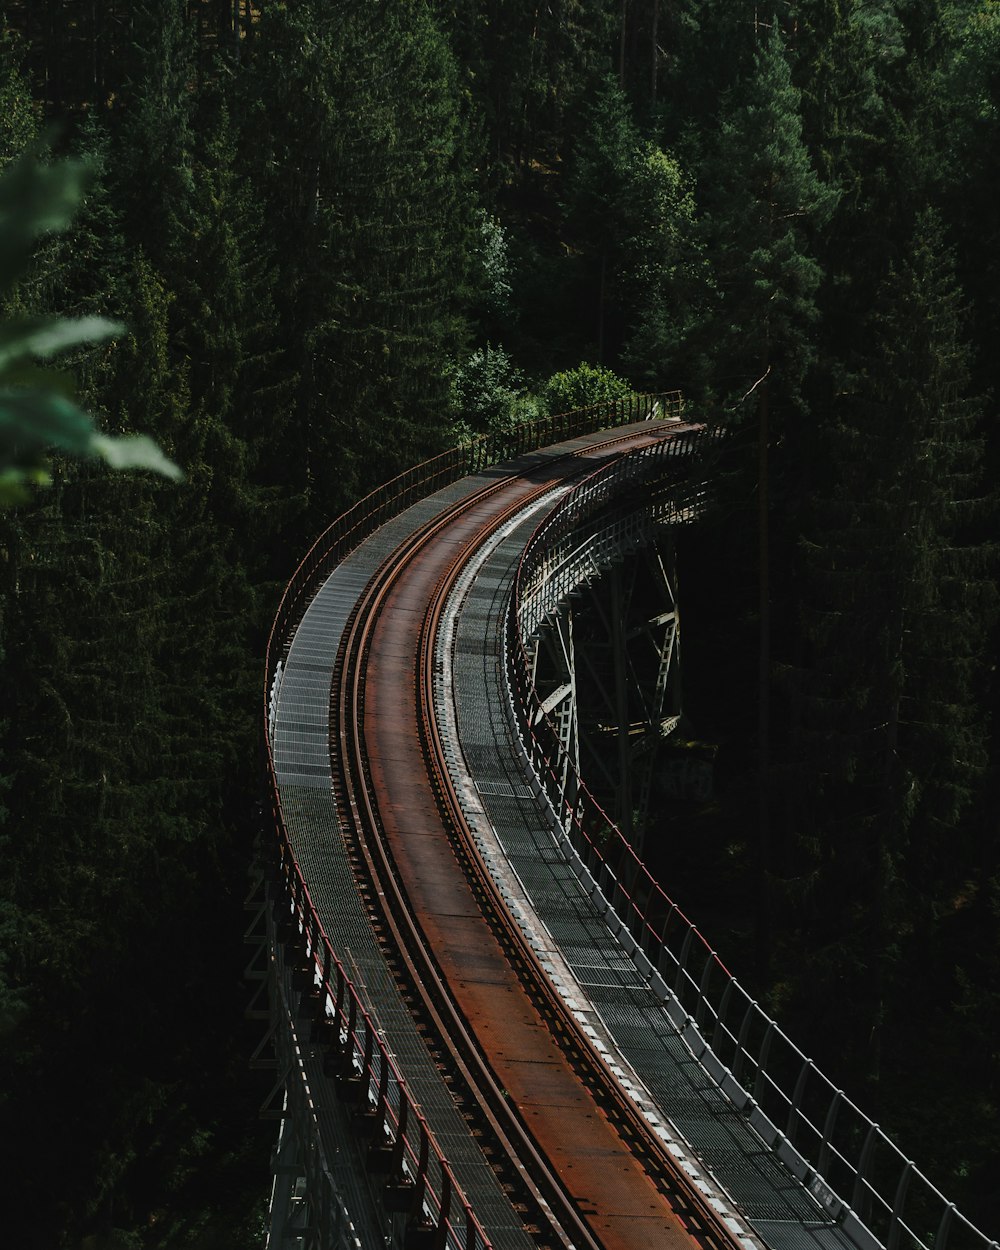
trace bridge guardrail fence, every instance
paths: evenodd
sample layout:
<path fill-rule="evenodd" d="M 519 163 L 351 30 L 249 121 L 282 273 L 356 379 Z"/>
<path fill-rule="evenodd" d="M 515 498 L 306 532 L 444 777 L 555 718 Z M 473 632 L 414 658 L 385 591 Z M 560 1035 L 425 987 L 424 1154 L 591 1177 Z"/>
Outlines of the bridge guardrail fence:
<path fill-rule="evenodd" d="M 367 1145 L 367 1164 L 371 1172 L 384 1178 L 383 1200 L 388 1210 L 407 1214 L 413 1223 L 438 1230 L 437 1245 L 450 1250 L 490 1250 L 490 1242 L 456 1183 L 420 1109 L 414 1103 L 381 1032 L 342 965 L 322 927 L 286 835 L 279 838 L 279 896 L 275 911 L 276 939 L 285 946 L 286 962 L 294 968 L 293 987 L 307 997 L 311 1039 L 327 1046 L 324 1073 L 336 1082 L 341 1101 L 355 1106 L 355 1122 Z M 290 1106 L 299 1106 L 293 1095 Z"/>
<path fill-rule="evenodd" d="M 288 836 L 276 777 L 271 736 L 282 664 L 296 625 L 313 594 L 337 564 L 386 521 L 434 491 L 490 466 L 568 438 L 637 421 L 680 415 L 680 392 L 639 396 L 545 418 L 502 435 L 485 436 L 412 468 L 365 497 L 320 535 L 291 577 L 279 605 L 267 644 L 263 725 L 272 816 L 278 836 L 277 863 L 281 895 L 274 914 L 278 941 L 283 942 L 298 972 L 297 988 L 311 1000 L 313 1038 L 328 1045 L 327 1072 L 339 1083 L 341 1098 L 363 1104 L 364 1131 L 369 1135 L 368 1162 L 372 1170 L 386 1176 L 385 1199 L 387 1209 L 409 1213 L 411 1220 L 437 1228 L 437 1245 L 454 1250 L 490 1250 L 490 1243 L 414 1101 L 380 1033 L 324 931 Z"/>
<path fill-rule="evenodd" d="M 530 636 L 553 605 L 542 586 L 547 577 L 555 580 L 574 552 L 586 543 L 594 520 L 607 510 L 615 494 L 634 486 L 636 474 L 612 466 L 593 474 L 542 521 L 524 550 L 507 609 L 505 660 L 514 714 L 532 767 L 562 825 L 570 857 L 582 882 L 679 1030 L 691 1052 L 764 1141 L 809 1190 L 818 1204 L 862 1250 L 997 1250 L 998 1245 L 967 1220 L 865 1114 L 827 1079 L 729 972 L 705 938 L 663 890 L 579 778 L 568 788 L 563 781 L 574 766 L 568 761 L 556 726 L 545 716 L 533 683 L 527 648 Z M 698 494 L 698 481 L 688 480 L 676 502 L 679 516 Z M 704 446 L 708 433 L 689 435 L 687 454 Z M 665 472 L 671 453 L 665 450 L 658 455 Z"/>
<path fill-rule="evenodd" d="M 606 428 L 610 429 L 642 420 L 679 416 L 683 406 L 680 391 L 650 395 L 640 395 L 543 418 L 500 434 L 484 435 L 414 467 L 377 488 L 334 521 L 315 541 L 288 583 L 278 608 L 268 642 L 266 688 L 269 693 L 276 666 L 309 596 L 336 565 L 379 526 L 429 494 L 488 467 L 563 440 Z"/>

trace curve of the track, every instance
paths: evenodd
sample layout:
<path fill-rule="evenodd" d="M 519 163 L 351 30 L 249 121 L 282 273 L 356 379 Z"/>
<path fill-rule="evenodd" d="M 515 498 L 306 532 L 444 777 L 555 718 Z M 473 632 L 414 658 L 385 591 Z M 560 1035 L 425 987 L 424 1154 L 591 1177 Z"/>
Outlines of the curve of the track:
<path fill-rule="evenodd" d="M 579 1045 L 571 1062 L 563 1052 L 561 1034 L 510 941 L 483 913 L 479 896 L 443 819 L 442 771 L 427 757 L 433 730 L 428 691 L 429 620 L 460 565 L 498 525 L 579 468 L 556 464 L 541 474 L 504 481 L 434 525 L 432 539 L 412 541 L 383 577 L 375 579 L 358 612 L 342 657 L 351 679 L 341 684 L 336 710 L 349 811 L 363 810 L 357 828 L 386 904 L 385 918 L 412 960 L 411 976 L 421 984 L 438 983 L 429 993 L 446 1042 L 460 1032 L 468 1039 L 455 1058 L 465 1070 L 484 1058 L 485 1074 L 472 1078 L 510 1149 L 518 1150 L 544 1204 L 556 1212 L 568 1241 L 616 1250 L 654 1245 L 687 1249 L 693 1245 L 688 1212 L 679 1211 L 659 1161 L 636 1153 L 636 1136 L 622 1127 L 629 1119 L 626 1100 L 616 1106 L 591 1064 L 588 1076 Z M 660 430 L 632 436 L 589 456 L 622 454 L 665 434 Z M 416 919 L 404 934 L 398 911 Z"/>

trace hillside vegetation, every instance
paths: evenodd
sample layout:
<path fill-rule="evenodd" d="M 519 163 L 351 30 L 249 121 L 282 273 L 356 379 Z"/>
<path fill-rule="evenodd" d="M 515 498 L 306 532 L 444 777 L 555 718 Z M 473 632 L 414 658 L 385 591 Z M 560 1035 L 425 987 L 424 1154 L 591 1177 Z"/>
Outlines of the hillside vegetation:
<path fill-rule="evenodd" d="M 808 1053 L 988 1232 L 1000 1230 L 1000 940 L 995 559 L 1000 377 L 1000 5 L 994 0 L 328 0 L 139 0 L 135 3 L 9 2 L 0 51 L 0 170 L 20 158 L 85 161 L 89 188 L 67 231 L 45 234 L 0 312 L 6 328 L 29 316 L 101 317 L 124 328 L 73 346 L 58 359 L 105 435 L 148 434 L 185 475 L 181 481 L 53 454 L 50 483 L 0 511 L 0 1134 L 16 1151 L 7 1166 L 9 1243 L 21 1247 L 245 1247 L 261 1234 L 272 1129 L 254 1118 L 270 1082 L 246 1067 L 259 1035 L 244 1020 L 242 900 L 259 821 L 262 646 L 283 584 L 319 529 L 378 481 L 464 437 L 623 392 L 683 388 L 690 408 L 732 429 L 714 510 L 682 550 L 686 712 L 695 734 L 718 750 L 712 804 L 662 813 L 650 854 L 665 885 Z"/>

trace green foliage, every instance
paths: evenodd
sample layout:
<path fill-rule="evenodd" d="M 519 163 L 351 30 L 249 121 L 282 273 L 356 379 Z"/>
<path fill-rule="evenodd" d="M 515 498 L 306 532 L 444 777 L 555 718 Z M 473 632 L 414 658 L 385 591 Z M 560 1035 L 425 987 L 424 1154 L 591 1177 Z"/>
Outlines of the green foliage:
<path fill-rule="evenodd" d="M 617 375 L 609 368 L 584 362 L 573 369 L 553 374 L 541 387 L 539 398 L 546 412 L 551 413 L 565 412 L 591 405 L 627 398 L 633 394 L 632 388 L 627 381 Z"/>
<path fill-rule="evenodd" d="M 36 113 L 29 86 L 21 71 L 22 47 L 20 41 L 6 28 L 0 35 L 0 171 L 28 149 L 37 136 Z"/>
<path fill-rule="evenodd" d="M 594 335 L 599 361 L 609 363 L 622 354 L 630 369 L 648 388 L 676 381 L 678 367 L 687 383 L 699 374 L 689 340 L 703 315 L 709 280 L 696 223 L 696 207 L 692 187 L 675 157 L 641 136 L 628 100 L 618 84 L 609 79 L 600 86 L 584 113 L 566 175 L 564 208 L 567 226 L 579 259 L 585 307 L 594 309 Z"/>
<path fill-rule="evenodd" d="M 984 2 L 953 7 L 949 15 L 952 32 L 950 55 L 939 70 L 936 97 L 950 102 L 952 111 L 947 132 L 947 141 L 936 171 L 947 189 L 948 209 L 958 250 L 959 272 L 970 308 L 976 348 L 974 365 L 980 387 L 1000 394 L 1000 373 L 995 346 L 1000 330 L 1000 227 L 995 210 L 994 188 L 1000 171 L 1000 12 L 996 4 Z"/>
<path fill-rule="evenodd" d="M 625 249 L 629 261 L 624 281 L 627 288 L 632 327 L 623 353 L 631 374 L 647 392 L 681 386 L 689 396 L 705 390 L 708 363 L 705 358 L 706 345 L 698 341 L 713 297 L 710 271 L 697 221 L 697 208 L 693 190 L 675 157 L 651 144 L 637 169 L 634 196 L 635 224 Z"/>
<path fill-rule="evenodd" d="M 710 168 L 709 246 L 715 261 L 719 305 L 717 315 L 718 346 L 726 362 L 721 371 L 729 397 L 739 398 L 770 370 L 777 378 L 768 387 L 795 401 L 813 354 L 811 330 L 817 319 L 816 294 L 823 276 L 810 247 L 810 233 L 827 222 L 837 202 L 837 192 L 824 186 L 817 177 L 802 136 L 798 91 L 793 86 L 779 26 L 774 25 L 762 36 L 750 76 L 734 89 L 724 114 Z"/>
<path fill-rule="evenodd" d="M 504 348 L 487 346 L 476 350 L 456 367 L 452 379 L 453 404 L 458 422 L 456 433 L 458 442 L 475 434 L 508 432 L 522 422 L 534 420 L 539 414 L 539 404 L 527 391 L 523 377 Z"/>
<path fill-rule="evenodd" d="M 121 332 L 121 326 L 102 317 L 92 316 L 73 320 L 59 317 L 12 317 L 0 326 L 0 507 L 28 499 L 27 485 L 49 481 L 45 453 L 52 447 L 70 455 L 99 458 L 113 468 L 146 468 L 176 479 L 181 471 L 145 436 L 111 437 L 96 430 L 90 418 L 74 402 L 67 378 L 35 364 L 81 344 L 101 342 Z M 47 165 L 30 153 L 10 165 L 0 181 L 0 295 L 9 295 L 28 264 L 34 244 L 47 232 L 66 230 L 83 197 L 87 173 L 84 163 L 68 161 Z"/>
<path fill-rule="evenodd" d="M 909 255 L 887 275 L 867 324 L 868 348 L 853 393 L 842 397 L 823 443 L 839 477 L 825 504 L 814 502 L 806 552 L 808 576 L 805 620 L 810 647 L 798 748 L 806 755 L 809 793 L 798 795 L 809 905 L 802 917 L 811 950 L 825 950 L 826 975 L 842 975 L 848 965 L 865 969 L 864 990 L 856 995 L 857 1025 L 846 1048 L 865 1076 L 878 1078 L 880 1030 L 893 1027 L 913 971 L 907 956 L 931 937 L 967 877 L 976 852 L 970 809 L 987 760 L 983 715 L 976 693 L 982 684 L 985 640 L 997 608 L 988 555 L 970 536 L 985 507 L 981 480 L 982 442 L 975 434 L 979 406 L 968 397 L 969 368 L 953 265 L 936 215 L 925 212 L 917 222 Z"/>
<path fill-rule="evenodd" d="M 479 216 L 479 245 L 475 253 L 475 258 L 482 270 L 483 302 L 485 311 L 494 316 L 502 315 L 510 311 L 512 290 L 508 235 L 500 221 L 481 209 Z"/>
<path fill-rule="evenodd" d="M 494 190 L 509 180 L 530 179 L 533 165 L 540 161 L 549 166 L 562 155 L 576 129 L 578 102 L 593 80 L 607 72 L 606 50 L 613 36 L 618 5 L 577 0 L 556 0 L 543 6 L 524 0 L 505 3 L 501 14 L 490 0 L 471 0 L 467 3 L 439 0 L 434 2 L 464 73 L 465 87 L 473 97 L 483 132 L 486 161 L 480 177 Z"/>
<path fill-rule="evenodd" d="M 279 307 L 292 367 L 299 380 L 292 446 L 315 528 L 351 496 L 443 445 L 449 410 L 448 380 L 441 362 L 462 355 L 474 222 L 453 59 L 426 6 L 418 4 L 379 9 L 358 2 L 341 5 L 336 22 L 319 21 L 311 4 L 269 7 L 262 20 L 261 72 L 267 104 L 257 118 L 269 228 L 281 259 Z"/>
<path fill-rule="evenodd" d="M 627 265 L 625 254 L 627 241 L 636 234 L 635 223 L 641 200 L 640 184 L 644 163 L 644 150 L 625 95 L 612 79 L 605 80 L 585 111 L 566 180 L 565 218 L 584 260 L 588 301 L 594 308 L 594 338 L 601 363 L 621 338 L 622 296 L 618 276 Z"/>

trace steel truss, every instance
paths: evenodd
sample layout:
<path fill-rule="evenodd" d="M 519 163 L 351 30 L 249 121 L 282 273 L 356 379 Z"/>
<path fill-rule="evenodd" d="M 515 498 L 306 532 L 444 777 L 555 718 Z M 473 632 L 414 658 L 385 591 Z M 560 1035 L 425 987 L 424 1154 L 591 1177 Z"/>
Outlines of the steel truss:
<path fill-rule="evenodd" d="M 256 912 L 244 939 L 255 948 L 244 975 L 256 988 L 246 1013 L 249 1018 L 267 1021 L 267 1029 L 251 1059 L 251 1066 L 274 1071 L 274 1082 L 260 1109 L 261 1118 L 278 1122 L 278 1138 L 271 1157 L 272 1184 L 266 1250 L 359 1250 L 376 1239 L 381 1246 L 404 1245 L 405 1228 L 375 1206 L 374 1200 L 358 1202 L 357 1179 L 367 1173 L 347 1116 L 331 1094 L 322 1048 L 315 1043 L 316 995 L 308 975 L 304 976 L 296 945 L 287 946 L 279 921 L 284 917 L 281 886 L 261 881 L 249 907 Z M 327 1158 L 332 1137 L 336 1160 Z M 351 1191 L 349 1211 L 344 1181 Z"/>
<path fill-rule="evenodd" d="M 560 762 L 562 792 L 571 806 L 581 770 L 598 799 L 605 795 L 607 811 L 638 852 L 642 849 L 660 745 L 679 724 L 681 709 L 679 612 L 672 535 L 665 530 L 637 524 L 634 517 L 623 517 L 598 535 L 597 557 L 586 564 L 578 559 L 558 577 L 565 597 L 544 618 L 533 644 L 534 678 L 542 702 L 535 717 L 548 716 L 557 728 L 563 751 Z"/>

